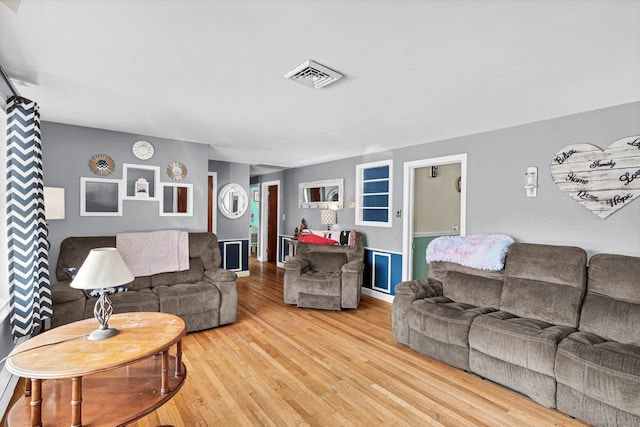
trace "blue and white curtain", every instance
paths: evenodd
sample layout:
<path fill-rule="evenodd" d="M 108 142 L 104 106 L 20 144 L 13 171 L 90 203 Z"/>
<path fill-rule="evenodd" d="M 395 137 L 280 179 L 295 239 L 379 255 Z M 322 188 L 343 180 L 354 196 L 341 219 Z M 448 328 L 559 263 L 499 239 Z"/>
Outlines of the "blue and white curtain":
<path fill-rule="evenodd" d="M 52 316 L 52 306 L 49 275 L 47 231 L 44 208 L 44 189 L 39 108 L 35 102 L 19 97 L 13 97 L 8 100 L 7 111 L 7 220 L 10 298 L 11 308 L 10 321 L 13 337 L 29 336 L 40 329 L 44 320 Z"/>

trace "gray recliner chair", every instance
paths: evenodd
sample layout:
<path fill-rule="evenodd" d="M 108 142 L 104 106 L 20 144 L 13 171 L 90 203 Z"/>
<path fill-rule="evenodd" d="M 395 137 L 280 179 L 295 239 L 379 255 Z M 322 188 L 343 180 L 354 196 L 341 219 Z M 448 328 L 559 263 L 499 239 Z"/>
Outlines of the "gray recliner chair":
<path fill-rule="evenodd" d="M 296 255 L 285 262 L 284 291 L 284 302 L 306 308 L 312 308 L 330 310 L 340 310 L 344 308 L 356 309 L 359 305 L 364 267 L 364 239 L 362 234 L 356 233 L 355 247 L 344 245 L 320 245 L 302 242 L 297 242 Z"/>

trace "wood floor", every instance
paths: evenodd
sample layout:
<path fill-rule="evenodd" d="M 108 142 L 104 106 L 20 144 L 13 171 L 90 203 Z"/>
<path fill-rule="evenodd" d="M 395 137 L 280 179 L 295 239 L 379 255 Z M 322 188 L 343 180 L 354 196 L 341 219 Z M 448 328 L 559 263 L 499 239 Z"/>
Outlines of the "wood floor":
<path fill-rule="evenodd" d="M 586 426 L 557 411 L 544 408 L 525 397 L 473 375 L 420 355 L 393 340 L 391 333 L 391 304 L 363 295 L 359 309 L 339 312 L 300 309 L 284 305 L 282 295 L 283 271 L 270 264 L 251 262 L 251 276 L 238 279 L 239 301 L 239 319 L 235 324 L 187 335 L 184 340 L 185 360 L 189 376 L 182 390 L 167 404 L 135 423 L 130 427 L 185 426 L 489 426 Z"/>

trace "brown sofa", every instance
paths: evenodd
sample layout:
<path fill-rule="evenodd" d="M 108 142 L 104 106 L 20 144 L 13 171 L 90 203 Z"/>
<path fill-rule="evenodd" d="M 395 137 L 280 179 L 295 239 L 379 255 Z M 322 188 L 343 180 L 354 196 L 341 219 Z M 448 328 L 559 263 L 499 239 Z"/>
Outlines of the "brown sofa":
<path fill-rule="evenodd" d="M 128 291 L 110 295 L 114 313 L 128 312 L 157 311 L 174 314 L 182 318 L 186 323 L 188 332 L 201 330 L 235 322 L 237 318 L 237 298 L 236 273 L 220 268 L 221 256 L 216 235 L 211 233 L 189 233 L 189 270 L 136 277 L 133 282 L 126 285 Z M 99 237 L 70 237 L 62 240 L 56 271 L 58 283 L 52 286 L 53 313 L 52 328 L 72 322 L 93 317 L 94 298 L 87 298 L 82 290 L 70 288 L 71 279 L 63 269 L 72 267 L 80 268 L 91 249 L 102 247 L 116 247 L 116 236 L 101 236 Z"/>
<path fill-rule="evenodd" d="M 353 248 L 347 245 L 322 245 L 303 242 L 298 242 L 296 248 L 296 255 L 285 262 L 284 289 L 284 303 L 293 304 L 299 307 L 332 310 L 340 310 L 344 308 L 356 309 L 359 305 L 363 280 L 364 262 L 364 238 L 362 233 L 356 233 L 355 244 Z"/>
<path fill-rule="evenodd" d="M 428 279 L 398 283 L 392 309 L 393 338 L 421 353 L 494 381 L 524 394 L 546 407 L 556 408 L 570 415 L 598 426 L 640 426 L 640 307 L 640 258 L 601 254 L 593 256 L 587 271 L 586 251 L 575 247 L 514 243 L 507 252 L 504 271 L 484 271 L 445 262 L 432 262 Z"/>

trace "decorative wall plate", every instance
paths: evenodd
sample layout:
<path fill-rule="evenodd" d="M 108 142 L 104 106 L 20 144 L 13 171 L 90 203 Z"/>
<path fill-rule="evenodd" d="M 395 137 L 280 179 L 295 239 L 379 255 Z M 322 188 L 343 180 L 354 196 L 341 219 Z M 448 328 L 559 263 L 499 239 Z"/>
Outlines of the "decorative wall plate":
<path fill-rule="evenodd" d="M 147 141 L 141 140 L 134 143 L 132 147 L 133 154 L 138 158 L 142 160 L 147 160 L 154 156 L 154 148 L 152 144 Z"/>
<path fill-rule="evenodd" d="M 640 196 L 640 136 L 631 136 L 616 141 L 604 150 L 590 144 L 577 144 L 566 146 L 556 153 L 551 163 L 551 173 L 554 183 L 568 196 L 603 219 L 625 206 Z"/>
<path fill-rule="evenodd" d="M 187 175 L 187 169 L 185 165 L 180 162 L 175 161 L 170 163 L 167 167 L 167 173 L 170 178 L 177 181 L 184 179 Z"/>
<path fill-rule="evenodd" d="M 90 158 L 89 163 L 89 167 L 92 172 L 97 175 L 102 176 L 106 176 L 112 173 L 115 168 L 115 164 L 111 157 L 107 155 L 103 154 L 96 154 Z"/>

